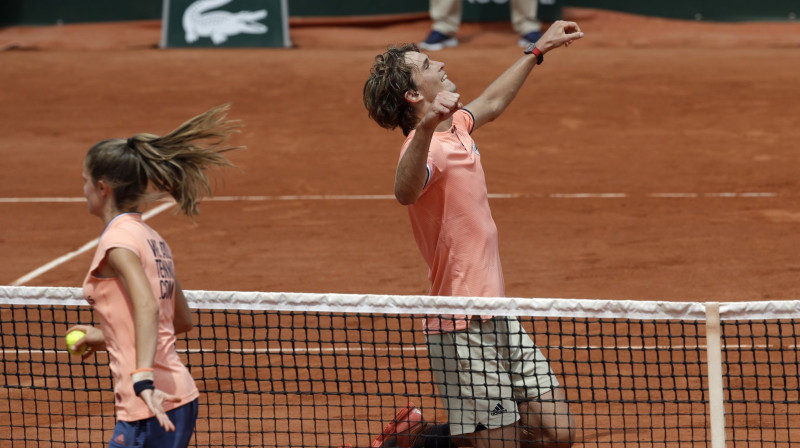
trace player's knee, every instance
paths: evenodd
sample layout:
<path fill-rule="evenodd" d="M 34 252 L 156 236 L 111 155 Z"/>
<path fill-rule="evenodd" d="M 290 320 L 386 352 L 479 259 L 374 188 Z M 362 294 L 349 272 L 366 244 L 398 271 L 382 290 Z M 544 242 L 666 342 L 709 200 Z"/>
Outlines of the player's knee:
<path fill-rule="evenodd" d="M 522 434 L 520 448 L 570 448 L 575 441 L 576 433 L 574 426 L 566 426 L 562 427 L 537 428 L 525 427 L 521 427 Z"/>
<path fill-rule="evenodd" d="M 554 428 L 547 432 L 545 445 L 554 448 L 570 448 L 574 442 L 576 432 L 574 427 L 570 426 L 571 427 L 566 427 Z"/>

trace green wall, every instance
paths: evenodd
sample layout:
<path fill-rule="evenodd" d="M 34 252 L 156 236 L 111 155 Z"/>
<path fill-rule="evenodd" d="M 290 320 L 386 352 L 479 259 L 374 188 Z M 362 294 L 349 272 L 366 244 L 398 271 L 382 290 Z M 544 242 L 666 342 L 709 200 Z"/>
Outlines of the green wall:
<path fill-rule="evenodd" d="M 775 21 L 796 20 L 800 13 L 800 1 L 796 0 L 675 0 L 668 1 L 647 0 L 566 0 L 564 3 L 570 6 L 606 9 L 645 15 L 684 19 L 718 21 Z"/>
<path fill-rule="evenodd" d="M 290 16 L 303 17 L 357 16 L 366 15 L 406 14 L 411 13 L 428 12 L 428 0 L 402 0 L 398 1 L 378 0 L 289 0 L 289 10 Z"/>
<path fill-rule="evenodd" d="M 46 25 L 60 23 L 159 19 L 162 15 L 162 0 L 0 0 L 0 25 L 22 24 L 33 25 Z M 319 17 L 402 14 L 427 12 L 428 0 L 404 0 L 400 1 L 378 0 L 288 0 L 290 15 L 298 17 Z M 237 5 L 235 0 L 230 6 Z"/>
<path fill-rule="evenodd" d="M 590 7 L 672 18 L 720 21 L 770 20 L 795 20 L 800 13 L 800 0 L 673 0 L 669 1 L 649 0 L 541 0 L 541 18 L 548 21 L 559 18 L 563 6 Z M 44 25 L 62 23 L 156 19 L 162 18 L 162 0 L 0 0 L 0 26 L 17 25 Z M 429 0 L 288 0 L 290 17 L 364 16 L 418 13 L 427 11 Z M 468 3 L 465 7 L 465 20 L 508 20 L 508 5 L 491 3 L 481 5 Z"/>
<path fill-rule="evenodd" d="M 93 22 L 135 20 L 143 20 L 160 18 L 162 13 L 162 0 L 0 0 L 0 26 L 24 24 L 29 25 L 47 25 L 59 23 Z"/>

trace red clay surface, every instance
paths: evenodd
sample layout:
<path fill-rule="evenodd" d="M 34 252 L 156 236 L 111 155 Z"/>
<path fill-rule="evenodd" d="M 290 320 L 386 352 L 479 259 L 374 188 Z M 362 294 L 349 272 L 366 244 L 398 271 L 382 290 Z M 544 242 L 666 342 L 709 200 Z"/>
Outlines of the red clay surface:
<path fill-rule="evenodd" d="M 501 119 L 475 132 L 492 194 L 526 194 L 516 199 L 493 199 L 509 296 L 692 301 L 786 299 L 800 298 L 800 208 L 798 204 L 800 23 L 699 23 L 650 18 L 571 8 L 564 15 L 579 21 L 587 37 L 570 48 L 550 52 Z M 22 198 L 22 202 L 0 202 L 1 284 L 6 284 L 99 236 L 103 225 L 80 203 L 26 202 L 35 197 L 81 197 L 81 166 L 84 153 L 98 140 L 142 132 L 164 133 L 189 117 L 220 103 L 232 102 L 232 115 L 247 126 L 234 142 L 250 148 L 230 155 L 242 171 L 227 171 L 215 190 L 221 196 L 333 195 L 390 195 L 402 133 L 383 130 L 367 118 L 360 96 L 373 57 L 388 44 L 420 40 L 431 25 L 426 20 L 378 27 L 298 27 L 291 30 L 294 49 L 157 49 L 161 26 L 155 22 L 5 28 L 0 31 L 0 85 L 0 150 L 4 163 L 0 198 Z M 181 283 L 187 289 L 412 294 L 427 292 L 427 271 L 414 243 L 404 208 L 391 199 L 206 201 L 197 222 L 163 212 L 150 222 L 171 242 Z M 462 27 L 460 47 L 430 55 L 447 63 L 447 72 L 468 102 L 521 54 L 508 23 L 472 24 Z M 28 285 L 80 286 L 92 251 L 34 278 Z M 581 198 L 556 195 L 623 193 L 623 196 Z M 725 197 L 726 193 L 768 193 L 767 197 Z"/>
<path fill-rule="evenodd" d="M 587 37 L 571 47 L 548 54 L 504 116 L 476 132 L 491 193 L 523 196 L 493 200 L 509 296 L 691 301 L 786 299 L 800 298 L 800 207 L 798 203 L 800 34 L 799 23 L 747 23 L 725 24 L 676 21 L 570 8 L 564 15 L 579 22 Z M 221 196 L 265 196 L 261 199 L 205 202 L 197 222 L 163 212 L 150 221 L 172 245 L 179 277 L 185 289 L 415 294 L 428 290 L 427 271 L 415 247 L 404 208 L 389 198 L 402 134 L 383 130 L 367 119 L 360 94 L 373 57 L 388 44 L 420 40 L 431 25 L 425 20 L 384 26 L 342 27 L 305 26 L 291 29 L 294 49 L 157 49 L 161 30 L 157 21 L 0 29 L 0 127 L 4 174 L 0 180 L 0 284 L 7 284 L 98 237 L 103 227 L 82 202 L 31 202 L 37 198 L 81 198 L 81 163 L 88 148 L 98 140 L 143 132 L 164 133 L 189 117 L 220 103 L 232 102 L 232 114 L 247 126 L 234 142 L 250 148 L 230 155 L 242 171 L 227 171 L 215 192 Z M 464 24 L 460 47 L 430 55 L 447 63 L 448 74 L 468 102 L 521 54 L 508 23 Z M 91 257 L 90 251 L 31 280 L 28 285 L 80 286 Z M 343 195 L 339 200 L 275 200 L 281 196 Z M 375 199 L 354 199 L 355 195 L 380 195 Z"/>

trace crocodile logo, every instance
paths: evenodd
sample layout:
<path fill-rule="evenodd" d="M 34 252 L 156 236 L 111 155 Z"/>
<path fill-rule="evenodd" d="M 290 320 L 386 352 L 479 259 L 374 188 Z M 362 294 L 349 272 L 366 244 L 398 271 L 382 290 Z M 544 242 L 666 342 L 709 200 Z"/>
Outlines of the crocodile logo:
<path fill-rule="evenodd" d="M 182 20 L 186 42 L 193 43 L 202 37 L 209 37 L 215 45 L 219 45 L 227 41 L 229 37 L 241 34 L 267 34 L 268 27 L 258 21 L 266 17 L 268 13 L 266 9 L 251 11 L 230 12 L 226 11 L 210 11 L 225 5 L 233 0 L 196 0 L 184 12 Z"/>

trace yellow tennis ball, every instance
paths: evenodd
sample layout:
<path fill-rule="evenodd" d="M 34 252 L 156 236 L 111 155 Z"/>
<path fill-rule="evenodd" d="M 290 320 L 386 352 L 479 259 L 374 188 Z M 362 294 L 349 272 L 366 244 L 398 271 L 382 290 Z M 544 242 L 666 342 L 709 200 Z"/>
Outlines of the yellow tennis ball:
<path fill-rule="evenodd" d="M 79 340 L 84 337 L 85 333 L 80 330 L 73 330 L 66 335 L 65 338 L 67 349 L 70 354 L 77 355 L 83 355 L 89 348 L 88 344 L 84 344 L 76 350 L 72 349 L 73 345 Z"/>

